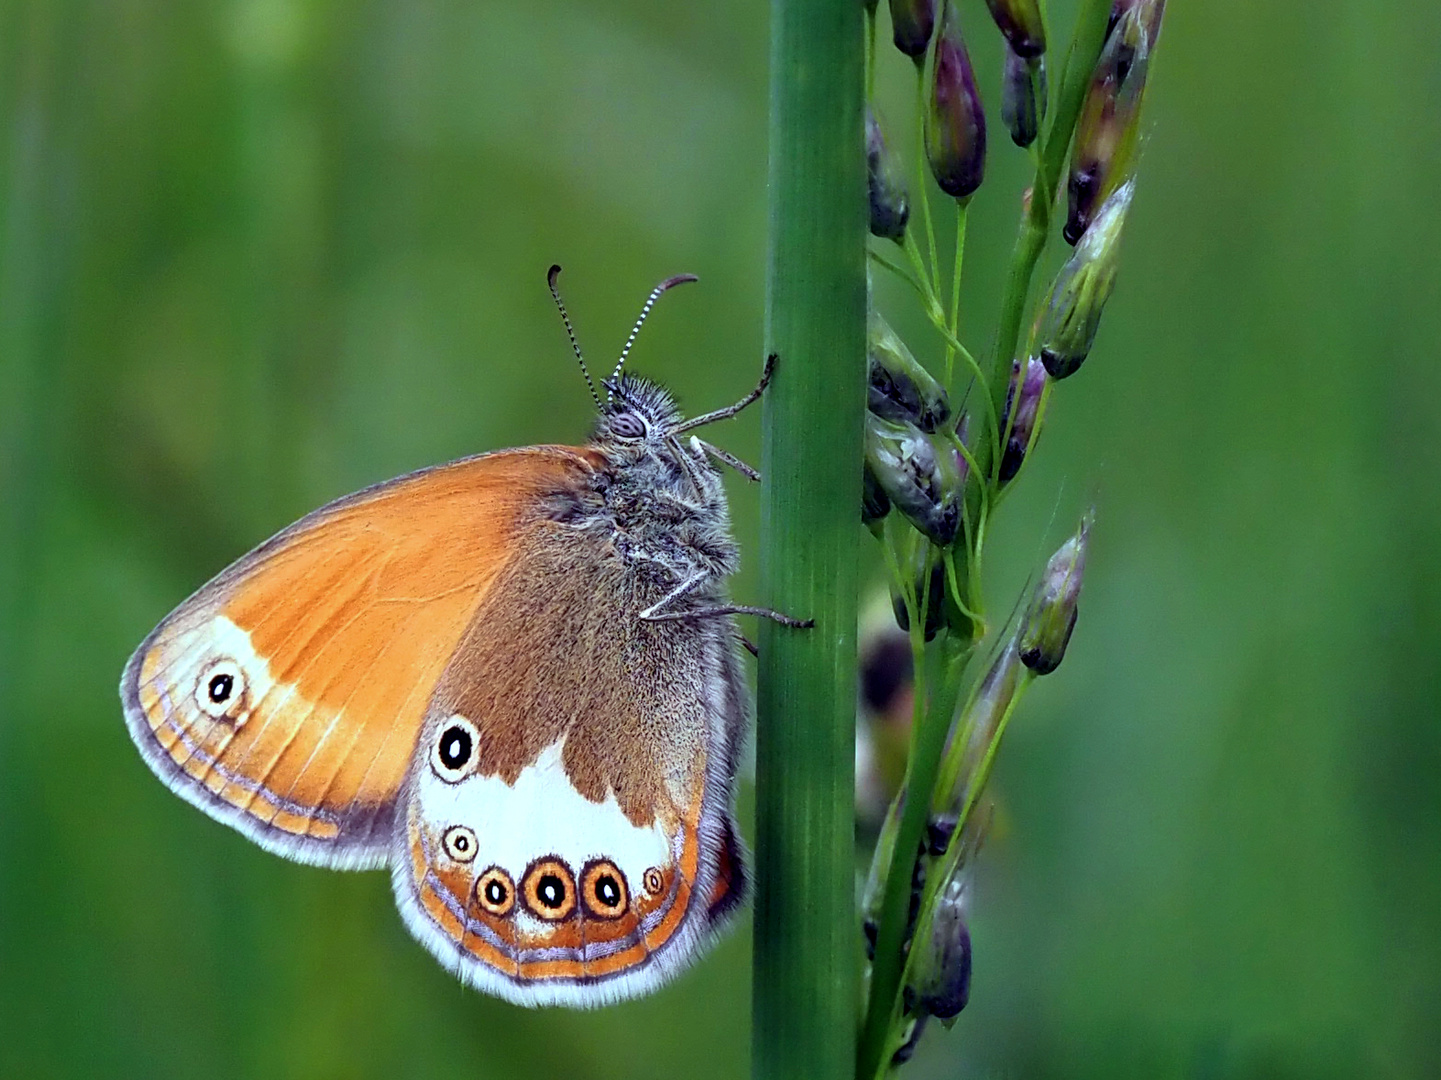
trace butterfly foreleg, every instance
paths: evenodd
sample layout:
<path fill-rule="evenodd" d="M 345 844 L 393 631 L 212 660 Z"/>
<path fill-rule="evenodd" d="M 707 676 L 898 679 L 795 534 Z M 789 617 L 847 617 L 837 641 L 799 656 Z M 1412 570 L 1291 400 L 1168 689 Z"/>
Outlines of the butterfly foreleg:
<path fill-rule="evenodd" d="M 801 620 L 767 608 L 741 605 L 715 605 L 671 611 L 663 611 L 666 607 L 677 602 L 713 576 L 708 570 L 698 570 L 685 579 L 657 602 L 641 612 L 640 619 L 647 621 L 667 621 L 721 617 L 729 615 L 744 614 L 773 619 L 782 625 L 799 628 L 809 628 L 815 625 L 813 620 Z"/>

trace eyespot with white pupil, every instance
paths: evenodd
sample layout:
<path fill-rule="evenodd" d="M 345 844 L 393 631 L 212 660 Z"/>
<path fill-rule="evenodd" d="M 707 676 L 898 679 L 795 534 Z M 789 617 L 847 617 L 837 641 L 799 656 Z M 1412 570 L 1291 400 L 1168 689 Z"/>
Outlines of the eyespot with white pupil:
<path fill-rule="evenodd" d="M 447 855 L 455 862 L 466 863 L 474 859 L 478 845 L 475 833 L 467 827 L 457 825 L 447 829 L 442 838 L 442 844 Z"/>
<path fill-rule="evenodd" d="M 622 439 L 637 440 L 645 437 L 646 432 L 646 424 L 641 418 L 632 413 L 620 413 L 611 418 L 610 428 L 613 434 Z"/>
<path fill-rule="evenodd" d="M 239 665 L 233 660 L 227 658 L 213 662 L 202 671 L 196 686 L 196 701 L 201 710 L 211 717 L 218 718 L 232 717 L 243 700 L 245 689 L 244 675 Z"/>
<path fill-rule="evenodd" d="M 646 893 L 652 896 L 657 896 L 663 891 L 665 884 L 665 875 L 661 868 L 653 866 L 647 869 L 643 874 L 642 883 Z"/>
<path fill-rule="evenodd" d="M 624 874 L 611 861 L 602 859 L 587 863 L 581 874 L 581 890 L 582 902 L 588 916 L 603 919 L 613 919 L 624 915 L 628 909 L 628 896 Z"/>
<path fill-rule="evenodd" d="M 456 783 L 474 771 L 479 741 L 479 733 L 475 725 L 466 718 L 457 714 L 439 724 L 430 757 L 432 768 L 441 779 L 448 783 Z"/>
<path fill-rule="evenodd" d="M 482 910 L 493 917 L 504 918 L 513 910 L 515 899 L 515 891 L 514 886 L 508 874 L 497 865 L 488 869 L 477 878 L 475 888 L 475 899 Z"/>
<path fill-rule="evenodd" d="M 573 876 L 564 862 L 553 856 L 534 861 L 527 870 L 521 884 L 521 896 L 527 910 L 533 915 L 545 921 L 556 922 L 568 919 L 574 913 L 576 906 L 576 892 Z"/>

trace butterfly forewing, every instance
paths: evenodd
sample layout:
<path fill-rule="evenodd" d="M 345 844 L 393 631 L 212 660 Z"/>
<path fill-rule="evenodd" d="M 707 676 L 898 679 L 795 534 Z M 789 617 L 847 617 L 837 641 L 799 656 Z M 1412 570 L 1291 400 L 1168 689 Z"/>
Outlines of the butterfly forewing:
<path fill-rule="evenodd" d="M 553 447 L 484 455 L 403 477 L 325 506 L 244 557 L 181 605 L 143 642 L 128 664 L 120 687 L 130 731 L 147 762 L 178 794 L 272 850 L 303 861 L 338 867 L 378 866 L 387 862 L 394 811 L 432 691 L 484 595 L 516 550 L 516 538 L 543 509 L 582 485 L 590 466 L 579 453 Z"/>

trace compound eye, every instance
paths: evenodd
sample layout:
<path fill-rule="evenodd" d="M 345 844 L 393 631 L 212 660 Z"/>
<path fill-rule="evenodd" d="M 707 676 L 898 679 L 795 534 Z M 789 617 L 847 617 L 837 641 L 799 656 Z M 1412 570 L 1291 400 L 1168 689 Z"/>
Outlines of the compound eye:
<path fill-rule="evenodd" d="M 632 413 L 627 412 L 615 415 L 611 420 L 610 425 L 611 431 L 618 437 L 624 439 L 639 439 L 644 438 L 647 429 L 644 420 Z"/>
<path fill-rule="evenodd" d="M 449 783 L 456 783 L 473 771 L 477 753 L 479 734 L 474 724 L 464 717 L 457 714 L 444 721 L 439 727 L 430 757 L 432 768 L 441 779 Z"/>

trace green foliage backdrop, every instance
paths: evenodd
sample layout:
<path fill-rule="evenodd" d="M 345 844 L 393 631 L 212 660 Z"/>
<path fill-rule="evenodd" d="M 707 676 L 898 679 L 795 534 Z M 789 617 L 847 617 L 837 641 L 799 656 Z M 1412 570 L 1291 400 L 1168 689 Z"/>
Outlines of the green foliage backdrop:
<path fill-rule="evenodd" d="M 766 6 L 758 0 L 692 5 L 475 0 L 0 0 L 0 1073 L 7 1077 L 740 1077 L 748 1066 L 749 936 L 743 929 L 674 987 L 646 1001 L 590 1014 L 521 1011 L 461 989 L 402 930 L 383 874 L 332 874 L 279 861 L 184 805 L 151 777 L 126 738 L 114 687 L 129 648 L 186 593 L 245 549 L 323 500 L 416 466 L 502 445 L 581 438 L 589 407 L 542 280 L 556 260 L 583 340 L 597 361 L 614 354 L 648 286 L 674 271 L 699 272 L 703 283 L 666 298 L 636 349 L 635 368 L 665 378 L 694 410 L 732 400 L 753 382 L 760 355 L 764 234 Z M 1081 622 L 1067 664 L 1027 700 L 994 780 L 1002 808 L 976 891 L 974 1001 L 952 1033 L 923 1043 L 913 1077 L 1423 1077 L 1441 1074 L 1441 498 L 1441 271 L 1441 26 L 1426 0 L 1172 2 L 1149 105 L 1149 137 L 1117 291 L 1088 367 L 1060 388 L 1031 473 L 990 547 L 1002 591 L 1014 591 L 1092 498 L 1101 508 Z M 987 341 L 1023 166 L 999 133 L 972 218 L 970 338 Z M 965 1 L 987 103 L 997 104 L 995 42 L 979 2 Z M 737 483 L 733 500 L 747 564 L 736 591 L 754 596 L 756 493 Z M 759 457 L 756 416 L 717 435 L 741 456 Z"/>

